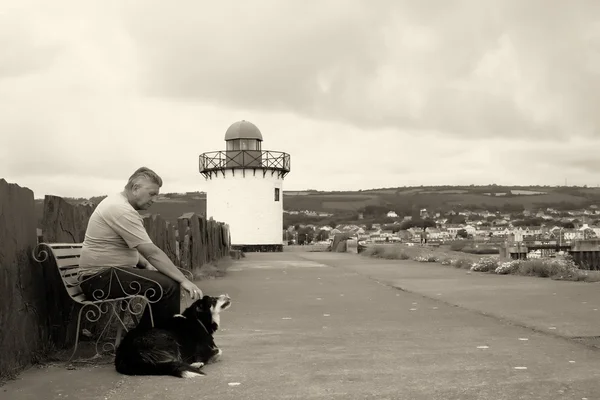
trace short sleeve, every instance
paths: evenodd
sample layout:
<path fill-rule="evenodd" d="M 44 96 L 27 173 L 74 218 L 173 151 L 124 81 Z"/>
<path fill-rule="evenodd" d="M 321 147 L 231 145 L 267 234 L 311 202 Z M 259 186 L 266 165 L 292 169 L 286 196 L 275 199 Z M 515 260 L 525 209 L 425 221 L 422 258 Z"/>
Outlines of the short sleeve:
<path fill-rule="evenodd" d="M 121 236 L 128 246 L 130 248 L 135 248 L 141 244 L 153 243 L 148 234 L 143 224 L 141 217 L 137 214 L 126 212 L 113 220 L 110 224 L 113 229 Z"/>

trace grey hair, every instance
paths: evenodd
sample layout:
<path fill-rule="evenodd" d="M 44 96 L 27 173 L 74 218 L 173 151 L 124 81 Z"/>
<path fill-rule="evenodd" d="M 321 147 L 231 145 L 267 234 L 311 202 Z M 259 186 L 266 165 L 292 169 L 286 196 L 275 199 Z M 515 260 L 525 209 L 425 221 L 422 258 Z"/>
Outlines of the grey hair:
<path fill-rule="evenodd" d="M 129 179 L 125 187 L 125 189 L 129 190 L 133 189 L 134 185 L 142 180 L 147 180 L 161 187 L 163 183 L 161 177 L 152 170 L 146 167 L 141 167 L 132 174 Z"/>

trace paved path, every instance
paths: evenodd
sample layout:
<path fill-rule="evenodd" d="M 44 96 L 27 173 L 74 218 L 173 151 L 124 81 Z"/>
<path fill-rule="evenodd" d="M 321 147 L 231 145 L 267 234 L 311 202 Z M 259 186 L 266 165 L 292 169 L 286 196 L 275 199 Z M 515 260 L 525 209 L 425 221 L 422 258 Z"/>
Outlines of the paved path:
<path fill-rule="evenodd" d="M 234 305 L 222 315 L 222 330 L 217 333 L 216 340 L 225 352 L 221 362 L 205 367 L 206 377 L 187 380 L 165 377 L 121 377 L 108 365 L 69 371 L 63 368 L 32 369 L 0 390 L 0 399 L 182 399 L 441 399 L 545 399 L 600 399 L 600 351 L 572 340 L 564 339 L 556 334 L 582 333 L 600 335 L 597 322 L 589 323 L 594 308 L 573 318 L 570 313 L 578 308 L 560 307 L 580 301 L 582 308 L 600 306 L 600 295 L 597 284 L 554 282 L 550 280 L 471 274 L 438 265 L 370 260 L 355 255 L 324 253 L 277 253 L 273 254 L 248 254 L 246 259 L 234 265 L 226 278 L 202 282 L 201 287 L 209 294 L 229 293 Z M 530 329 L 526 321 L 539 321 L 539 326 L 553 324 L 557 330 Z M 538 312 L 522 311 L 528 319 L 511 323 L 511 318 L 522 314 L 516 311 L 537 308 Z M 528 281 L 520 290 L 513 287 Z M 499 319 L 482 313 L 504 316 Z M 563 327 L 565 318 L 572 325 Z M 533 297 L 532 291 L 545 298 Z"/>
<path fill-rule="evenodd" d="M 600 283 L 571 282 L 532 277 L 478 273 L 446 266 L 436 263 L 423 263 L 411 261 L 381 260 L 366 259 L 347 254 L 325 253 L 299 253 L 303 259 L 355 272 L 379 282 L 409 292 L 417 293 L 424 296 L 501 319 L 550 334 L 570 338 L 579 338 L 593 342 L 600 337 Z"/>

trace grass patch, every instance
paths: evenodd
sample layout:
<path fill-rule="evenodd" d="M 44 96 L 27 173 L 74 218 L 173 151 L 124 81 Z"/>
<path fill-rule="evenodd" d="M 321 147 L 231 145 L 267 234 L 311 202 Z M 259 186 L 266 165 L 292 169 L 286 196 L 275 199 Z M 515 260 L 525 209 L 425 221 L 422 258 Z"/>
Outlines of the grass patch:
<path fill-rule="evenodd" d="M 457 240 L 452 242 L 449 246 L 450 250 L 454 251 L 458 251 L 472 254 L 483 255 L 499 254 L 499 247 L 486 243 L 478 243 L 471 240 Z"/>
<path fill-rule="evenodd" d="M 470 244 L 470 242 L 466 240 L 457 240 L 450 243 L 450 250 L 455 251 L 462 251 L 466 246 Z"/>
<path fill-rule="evenodd" d="M 477 246 L 473 247 L 467 246 L 463 248 L 462 247 L 461 251 L 466 253 L 482 255 L 486 255 L 499 254 L 499 248 L 495 247 L 487 246 Z"/>
<path fill-rule="evenodd" d="M 522 260 L 513 260 L 503 262 L 493 255 L 481 256 L 486 253 L 467 253 L 459 251 L 453 251 L 451 245 L 449 250 L 420 246 L 390 245 L 376 245 L 367 247 L 360 255 L 382 259 L 411 260 L 422 262 L 434 262 L 460 269 L 467 269 L 472 271 L 499 274 L 508 274 L 526 276 L 534 276 L 559 280 L 590 282 L 600 282 L 600 271 L 592 271 L 579 269 L 570 256 Z M 457 243 L 453 248 L 461 248 Z"/>

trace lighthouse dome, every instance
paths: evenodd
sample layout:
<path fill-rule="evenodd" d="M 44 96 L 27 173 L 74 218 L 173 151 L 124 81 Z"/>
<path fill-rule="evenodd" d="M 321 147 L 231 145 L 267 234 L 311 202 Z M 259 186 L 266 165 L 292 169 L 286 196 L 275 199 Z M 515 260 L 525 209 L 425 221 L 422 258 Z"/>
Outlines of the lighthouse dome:
<path fill-rule="evenodd" d="M 259 129 L 252 123 L 248 121 L 242 120 L 232 124 L 227 130 L 225 136 L 225 141 L 233 140 L 238 139 L 253 139 L 261 141 L 263 140 L 262 135 Z"/>

